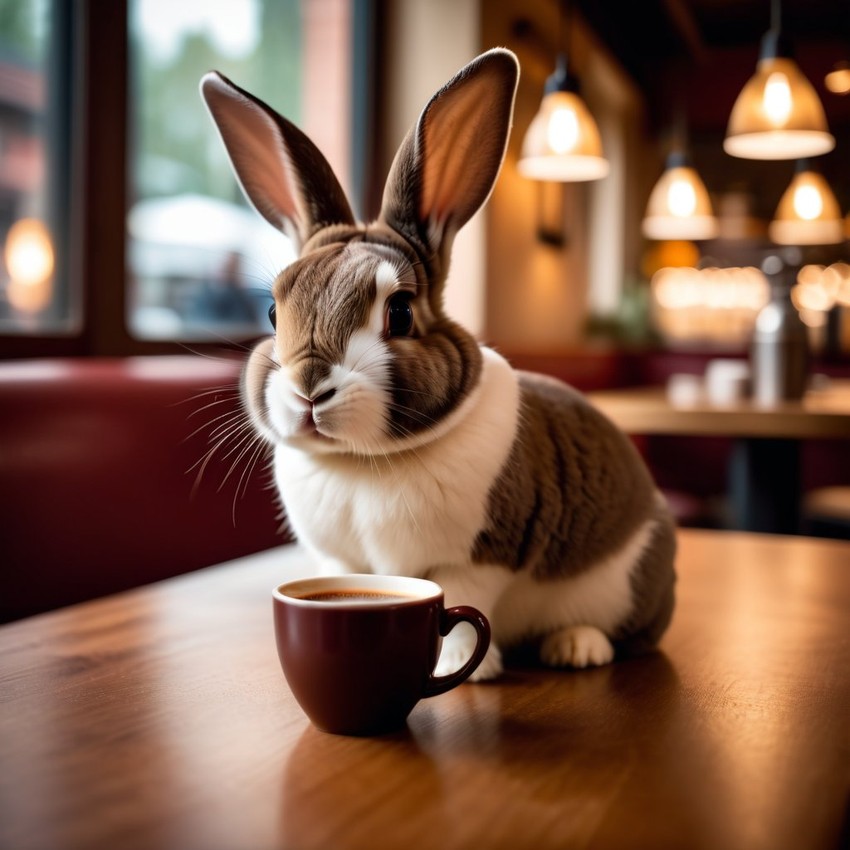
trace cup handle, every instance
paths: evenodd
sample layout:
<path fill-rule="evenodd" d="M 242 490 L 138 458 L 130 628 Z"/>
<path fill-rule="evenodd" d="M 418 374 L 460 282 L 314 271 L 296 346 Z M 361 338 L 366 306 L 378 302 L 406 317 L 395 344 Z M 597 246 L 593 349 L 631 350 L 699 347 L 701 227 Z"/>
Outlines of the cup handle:
<path fill-rule="evenodd" d="M 482 661 L 489 647 L 491 635 L 490 625 L 486 617 L 477 609 L 467 606 L 457 606 L 442 610 L 440 621 L 440 635 L 446 637 L 459 622 L 468 622 L 474 627 L 477 635 L 477 641 L 473 653 L 466 663 L 458 670 L 450 674 L 442 676 L 430 676 L 426 686 L 424 696 L 429 697 L 444 693 L 466 680 Z"/>

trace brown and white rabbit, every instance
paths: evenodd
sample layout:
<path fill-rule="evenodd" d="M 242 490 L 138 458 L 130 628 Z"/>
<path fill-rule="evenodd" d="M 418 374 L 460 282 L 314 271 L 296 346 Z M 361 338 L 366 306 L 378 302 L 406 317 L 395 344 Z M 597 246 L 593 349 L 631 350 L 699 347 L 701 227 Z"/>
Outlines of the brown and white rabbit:
<path fill-rule="evenodd" d="M 491 678 L 502 672 L 501 648 L 538 639 L 545 664 L 581 667 L 611 662 L 615 643 L 653 645 L 667 626 L 673 609 L 675 535 L 666 507 L 632 443 L 573 389 L 548 377 L 516 372 L 498 353 L 482 345 L 443 312 L 443 290 L 454 236 L 489 196 L 503 161 L 511 123 L 519 66 L 513 53 L 499 48 L 478 56 L 432 97 L 398 151 L 386 184 L 380 216 L 373 224 L 358 224 L 328 163 L 310 140 L 285 118 L 217 73 L 206 74 L 200 87 L 246 195 L 263 216 L 295 241 L 301 257 L 278 274 L 273 286 L 275 336 L 257 344 L 243 374 L 243 399 L 256 431 L 273 447 L 275 480 L 292 530 L 327 572 L 367 572 L 427 576 L 443 585 L 448 604 L 474 604 L 490 618 L 495 640 L 476 677 Z M 475 638 L 457 627 L 445 643 L 438 669 L 455 669 L 469 655 Z"/>

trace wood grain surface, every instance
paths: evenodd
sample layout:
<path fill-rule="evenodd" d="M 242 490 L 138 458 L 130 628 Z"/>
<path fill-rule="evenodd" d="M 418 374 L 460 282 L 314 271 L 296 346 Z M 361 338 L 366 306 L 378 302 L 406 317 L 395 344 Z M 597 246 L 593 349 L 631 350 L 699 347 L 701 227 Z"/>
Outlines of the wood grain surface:
<path fill-rule="evenodd" d="M 310 569 L 301 550 L 289 547 L 0 628 L 0 846 L 5 850 L 115 850 L 263 850 L 267 848 L 703 848 L 771 850 L 846 847 L 850 781 L 850 543 L 718 532 L 682 531 L 677 609 L 672 626 L 655 654 L 580 673 L 514 665 L 498 683 L 463 686 L 417 705 L 404 732 L 373 739 L 336 737 L 313 730 L 291 697 L 277 663 L 271 623 L 271 587 Z"/>

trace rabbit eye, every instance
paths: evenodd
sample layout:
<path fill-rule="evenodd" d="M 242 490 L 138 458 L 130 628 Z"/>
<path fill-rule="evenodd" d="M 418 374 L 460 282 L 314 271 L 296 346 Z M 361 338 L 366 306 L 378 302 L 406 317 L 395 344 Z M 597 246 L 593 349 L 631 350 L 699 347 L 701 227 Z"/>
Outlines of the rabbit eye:
<path fill-rule="evenodd" d="M 413 333 L 414 322 L 413 309 L 411 305 L 412 293 L 406 292 L 401 292 L 393 295 L 387 302 L 386 323 L 386 335 L 390 337 L 409 336 Z"/>
<path fill-rule="evenodd" d="M 276 329 L 276 304 L 272 303 L 268 311 L 268 315 L 272 328 Z"/>

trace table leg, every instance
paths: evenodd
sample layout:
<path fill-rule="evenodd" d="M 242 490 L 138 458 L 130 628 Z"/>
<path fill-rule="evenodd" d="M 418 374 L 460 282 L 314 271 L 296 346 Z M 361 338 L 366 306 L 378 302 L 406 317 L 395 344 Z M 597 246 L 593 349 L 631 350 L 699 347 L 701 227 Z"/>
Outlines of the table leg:
<path fill-rule="evenodd" d="M 760 532 L 793 534 L 799 532 L 801 484 L 800 461 L 800 444 L 798 440 L 773 438 L 743 438 L 735 441 L 730 459 L 729 486 L 734 528 L 741 530 Z"/>

